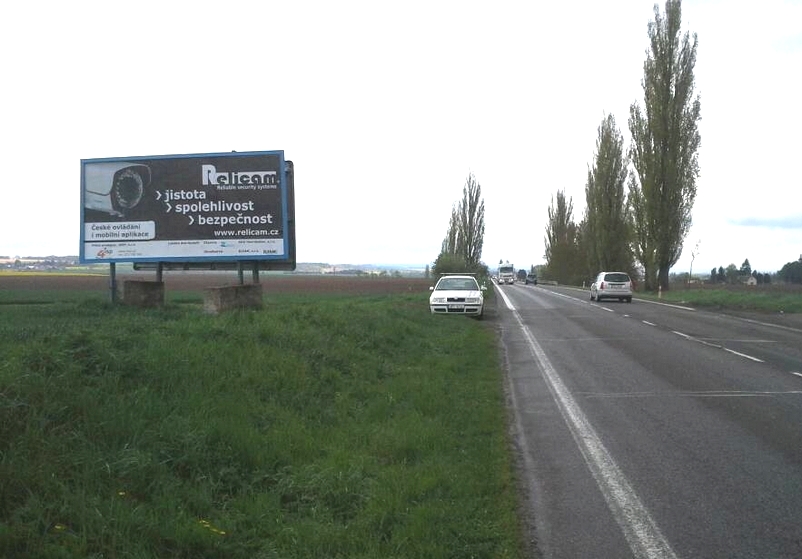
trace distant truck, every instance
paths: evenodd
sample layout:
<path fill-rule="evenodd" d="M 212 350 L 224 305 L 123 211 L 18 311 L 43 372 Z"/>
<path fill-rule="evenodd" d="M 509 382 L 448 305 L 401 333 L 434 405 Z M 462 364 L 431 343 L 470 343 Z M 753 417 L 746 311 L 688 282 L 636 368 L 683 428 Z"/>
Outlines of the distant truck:
<path fill-rule="evenodd" d="M 500 265 L 498 271 L 498 282 L 500 285 L 507 284 L 514 284 L 515 280 L 515 275 L 516 273 L 513 265 L 508 263 Z"/>

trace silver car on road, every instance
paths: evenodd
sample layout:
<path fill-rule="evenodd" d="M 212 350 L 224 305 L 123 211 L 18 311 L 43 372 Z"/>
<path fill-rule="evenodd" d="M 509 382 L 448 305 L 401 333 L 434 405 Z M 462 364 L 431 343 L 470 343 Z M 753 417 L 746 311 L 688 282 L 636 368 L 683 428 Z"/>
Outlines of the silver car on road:
<path fill-rule="evenodd" d="M 632 284 L 631 279 L 627 273 L 621 272 L 600 272 L 590 287 L 590 301 L 596 300 L 600 302 L 603 299 L 616 299 L 630 303 L 632 300 Z"/>

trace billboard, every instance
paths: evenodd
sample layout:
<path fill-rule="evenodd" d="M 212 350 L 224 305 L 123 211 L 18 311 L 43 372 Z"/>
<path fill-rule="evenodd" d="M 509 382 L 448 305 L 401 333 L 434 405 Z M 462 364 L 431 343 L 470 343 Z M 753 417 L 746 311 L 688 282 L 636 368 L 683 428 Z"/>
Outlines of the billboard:
<path fill-rule="evenodd" d="M 81 216 L 80 261 L 84 263 L 117 262 L 214 262 L 259 261 L 260 267 L 270 268 L 272 263 L 279 269 L 290 260 L 294 269 L 294 194 L 292 162 L 284 160 L 284 151 L 264 151 L 92 159 L 81 159 Z"/>

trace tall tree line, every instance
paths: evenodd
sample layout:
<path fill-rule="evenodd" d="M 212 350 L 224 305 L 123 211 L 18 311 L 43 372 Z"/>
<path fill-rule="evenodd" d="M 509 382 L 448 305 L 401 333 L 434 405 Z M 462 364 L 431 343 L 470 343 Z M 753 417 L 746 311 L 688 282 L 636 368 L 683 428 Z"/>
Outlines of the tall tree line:
<path fill-rule="evenodd" d="M 559 190 L 548 209 L 548 219 L 545 239 L 546 251 L 545 256 L 547 263 L 546 271 L 548 279 L 563 283 L 575 283 L 581 280 L 581 254 L 579 244 L 579 228 L 573 221 L 573 202 L 571 198 L 566 199 L 565 190 Z"/>
<path fill-rule="evenodd" d="M 694 33 L 692 42 L 687 32 L 680 39 L 681 17 L 681 0 L 667 0 L 663 16 L 655 5 L 655 20 L 648 25 L 650 45 L 644 65 L 644 108 L 635 103 L 630 108 L 629 128 L 632 138 L 630 154 L 634 168 L 630 182 L 630 194 L 635 237 L 633 245 L 636 255 L 644 270 L 645 288 L 669 288 L 669 270 L 681 256 L 683 242 L 692 224 L 692 209 L 696 195 L 696 180 L 699 175 L 698 152 L 701 140 L 698 128 L 701 113 L 699 95 L 694 96 L 694 71 L 697 49 L 697 38 Z"/>
<path fill-rule="evenodd" d="M 654 5 L 655 20 L 648 24 L 649 47 L 646 52 L 642 85 L 644 94 L 643 108 L 636 102 L 631 105 L 628 124 L 631 137 L 629 150 L 625 151 L 623 138 L 612 116 L 605 117 L 598 129 L 595 158 L 585 186 L 586 209 L 583 221 L 574 228 L 575 274 L 587 275 L 602 270 L 634 271 L 636 260 L 643 271 L 646 290 L 669 289 L 669 271 L 681 255 L 683 243 L 692 223 L 692 210 L 696 195 L 696 180 L 699 175 L 698 152 L 700 145 L 698 122 L 701 118 L 699 96 L 694 94 L 694 69 L 696 61 L 697 39 L 695 33 L 692 40 L 687 32 L 681 37 L 681 0 L 666 0 L 664 14 Z M 567 277 L 565 253 L 570 250 L 558 245 L 567 239 L 552 238 L 553 229 L 567 228 L 560 205 L 565 203 L 563 190 L 549 209 L 546 240 L 547 269 L 551 275 Z M 628 197 L 623 191 L 626 182 Z"/>
<path fill-rule="evenodd" d="M 550 279 L 563 283 L 581 284 L 589 281 L 599 270 L 614 270 L 634 273 L 634 265 L 631 247 L 631 226 L 625 191 L 628 161 L 623 145 L 624 141 L 612 115 L 607 115 L 599 125 L 594 164 L 589 168 L 585 189 L 586 207 L 583 221 L 576 225 L 573 220 L 573 203 L 571 199 L 566 200 L 565 191 L 559 191 L 549 210 L 545 241 L 546 247 L 547 273 Z"/>
<path fill-rule="evenodd" d="M 470 172 L 463 188 L 462 199 L 452 209 L 447 232 L 441 246 L 441 251 L 434 265 L 435 274 L 450 272 L 466 272 L 486 274 L 486 267 L 481 263 L 481 259 L 485 229 L 485 214 L 484 201 L 481 195 L 481 186 Z"/>
<path fill-rule="evenodd" d="M 628 172 L 628 161 L 624 148 L 624 139 L 612 115 L 607 115 L 599 125 L 594 164 L 589 170 L 585 190 L 586 205 L 583 231 L 584 243 L 590 271 L 612 270 L 632 272 L 634 268 L 630 241 L 632 237 L 625 190 Z"/>

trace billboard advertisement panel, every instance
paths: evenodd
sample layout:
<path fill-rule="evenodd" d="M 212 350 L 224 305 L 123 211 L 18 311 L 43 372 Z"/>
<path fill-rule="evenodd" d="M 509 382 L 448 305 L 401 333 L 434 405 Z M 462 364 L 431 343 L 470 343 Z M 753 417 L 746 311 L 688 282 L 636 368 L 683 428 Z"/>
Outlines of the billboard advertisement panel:
<path fill-rule="evenodd" d="M 81 159 L 81 221 L 80 260 L 84 263 L 117 262 L 170 262 L 285 261 L 294 257 L 294 225 L 291 184 L 292 163 L 284 160 L 284 151 L 266 151 L 92 159 Z"/>

